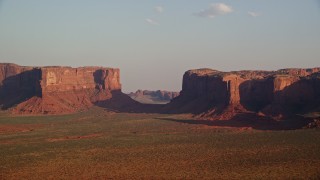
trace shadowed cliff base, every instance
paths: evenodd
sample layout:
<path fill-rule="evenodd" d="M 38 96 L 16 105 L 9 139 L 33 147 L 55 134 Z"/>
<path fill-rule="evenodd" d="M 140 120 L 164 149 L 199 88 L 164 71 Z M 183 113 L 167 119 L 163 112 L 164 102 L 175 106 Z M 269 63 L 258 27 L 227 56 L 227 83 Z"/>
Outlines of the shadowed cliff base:
<path fill-rule="evenodd" d="M 313 68 L 311 69 L 284 69 L 276 71 L 246 71 L 224 72 L 208 69 L 202 69 L 190 70 L 185 73 L 183 77 L 183 86 L 182 90 L 177 98 L 173 99 L 169 106 L 171 110 L 175 110 L 176 112 L 197 114 L 199 118 L 207 120 L 226 119 L 231 119 L 238 114 L 245 113 L 252 113 L 259 114 L 276 119 L 287 119 L 293 117 L 297 114 L 304 114 L 312 111 L 320 106 L 320 68 Z"/>
<path fill-rule="evenodd" d="M 169 114 L 169 112 L 166 112 L 165 109 L 166 105 L 162 104 L 143 104 L 134 100 L 127 95 L 123 93 L 120 91 L 112 91 L 111 93 L 112 95 L 110 99 L 108 99 L 101 101 L 97 101 L 94 105 L 110 110 L 115 112 L 134 113 L 154 113 L 165 114 Z"/>
<path fill-rule="evenodd" d="M 202 116 L 204 114 L 194 113 L 192 115 L 192 119 L 187 119 L 161 118 L 156 119 L 163 120 L 172 121 L 181 123 L 194 124 L 198 124 L 210 126 L 215 127 L 227 127 L 244 128 L 248 128 L 258 130 L 291 130 L 300 129 L 307 126 L 311 121 L 312 123 L 314 118 L 295 115 L 291 115 L 291 116 L 281 120 L 276 120 L 269 116 L 262 116 L 255 113 L 247 111 L 245 114 L 243 111 L 233 112 L 230 110 L 226 110 L 221 106 L 220 112 L 217 116 L 205 119 L 206 115 Z M 154 104 L 144 104 L 137 102 L 133 100 L 125 94 L 124 94 L 119 91 L 113 91 L 112 94 L 112 98 L 102 101 L 96 103 L 94 104 L 98 106 L 106 109 L 111 111 L 123 113 L 147 113 L 170 114 L 184 114 L 184 113 L 171 110 L 170 104 L 166 105 Z"/>
<path fill-rule="evenodd" d="M 28 67 L 5 63 L 0 66 L 0 104 L 3 109 L 7 109 L 16 114 L 61 114 L 74 113 L 87 110 L 93 106 L 98 106 L 115 112 L 138 113 L 181 114 L 193 114 L 195 119 L 205 122 L 209 120 L 221 120 L 214 123 L 218 125 L 228 125 L 225 121 L 229 120 L 230 126 L 244 126 L 252 124 L 253 128 L 263 129 L 264 125 L 268 129 L 292 129 L 304 126 L 304 121 L 296 120 L 296 114 L 303 114 L 311 112 L 320 107 L 320 68 L 304 69 L 284 69 L 276 71 L 244 71 L 222 72 L 216 70 L 206 69 L 189 70 L 184 74 L 181 94 L 165 105 L 153 104 L 143 104 L 135 101 L 121 91 L 120 70 L 115 68 L 95 67 L 81 67 L 77 68 L 67 67 Z M 156 94 L 164 96 L 159 90 Z M 152 92 L 143 92 L 143 94 L 152 94 Z M 287 122 L 293 124 L 287 126 Z M 275 119 L 284 121 L 273 121 Z"/>
<path fill-rule="evenodd" d="M 0 66 L 0 105 L 2 109 L 10 109 L 12 113 L 17 114 L 68 114 L 86 110 L 93 106 L 95 102 L 111 98 L 111 91 L 116 90 L 121 90 L 120 77 L 119 69 L 100 67 L 81 67 L 77 68 L 53 66 L 43 67 L 31 67 L 19 66 L 15 64 L 3 63 Z"/>
<path fill-rule="evenodd" d="M 313 118 L 292 117 L 291 119 L 283 120 L 274 120 L 270 118 L 266 117 L 257 116 L 257 115 L 250 113 L 241 113 L 243 114 L 238 114 L 233 117 L 234 118 L 223 120 L 209 120 L 189 119 L 185 120 L 170 118 L 156 118 L 160 120 L 171 121 L 181 123 L 193 124 L 210 126 L 211 127 L 223 127 L 230 128 L 228 127 L 237 128 L 246 128 L 258 130 L 292 130 L 301 129 L 305 127 L 310 123 L 313 122 Z"/>
<path fill-rule="evenodd" d="M 23 70 L 16 70 L 16 71 L 20 72 L 18 74 L 14 74 L 14 72 L 9 73 L 10 69 L 6 69 L 6 70 L 9 75 L 9 77 L 0 78 L 0 81 L 2 78 L 2 81 L 0 87 L 0 105 L 2 110 L 5 110 L 15 106 L 16 105 L 24 102 L 33 97 L 39 97 L 41 96 L 40 89 L 40 85 L 36 83 L 36 82 L 40 80 L 41 75 L 39 70 L 37 69 L 24 68 Z"/>

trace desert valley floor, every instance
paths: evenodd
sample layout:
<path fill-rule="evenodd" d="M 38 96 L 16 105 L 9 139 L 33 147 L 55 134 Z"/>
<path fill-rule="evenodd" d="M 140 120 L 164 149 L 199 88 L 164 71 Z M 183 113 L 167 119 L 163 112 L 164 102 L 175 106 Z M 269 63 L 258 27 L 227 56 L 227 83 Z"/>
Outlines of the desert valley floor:
<path fill-rule="evenodd" d="M 117 0 L 0 0 L 0 180 L 106 180 L 169 180 L 173 179 L 194 180 L 210 179 L 225 180 L 279 180 L 303 179 L 320 180 L 320 0 L 263 0 L 183 0 L 149 1 Z"/>
<path fill-rule="evenodd" d="M 212 124 L 201 121 L 195 121 L 188 115 L 148 114 L 114 113 L 98 107 L 93 107 L 89 111 L 68 115 L 42 116 L 13 116 L 2 112 L 0 119 L 0 179 L 104 179 L 108 178 L 119 179 L 245 179 L 296 179 L 302 178 L 320 179 L 320 131 L 315 129 L 289 130 L 261 130 L 255 126 L 241 127 L 230 124 Z"/>

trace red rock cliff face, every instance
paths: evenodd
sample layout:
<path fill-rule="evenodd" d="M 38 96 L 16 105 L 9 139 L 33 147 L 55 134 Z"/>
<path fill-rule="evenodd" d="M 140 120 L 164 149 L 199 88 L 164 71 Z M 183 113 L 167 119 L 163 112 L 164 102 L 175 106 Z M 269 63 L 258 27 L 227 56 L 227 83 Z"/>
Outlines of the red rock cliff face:
<path fill-rule="evenodd" d="M 39 82 L 41 78 L 41 74 L 40 69 L 36 68 L 28 67 L 24 67 L 13 64 L 5 63 L 7 64 L 0 64 L 0 106 L 3 108 L 7 108 L 15 104 L 25 100 L 33 96 L 37 96 L 41 94 L 41 90 Z"/>
<path fill-rule="evenodd" d="M 177 112 L 190 112 L 200 114 L 205 118 L 220 119 L 229 119 L 238 114 L 247 112 L 263 114 L 274 117 L 281 118 L 295 113 L 304 112 L 320 105 L 319 90 L 319 77 L 314 75 L 320 71 L 320 68 L 315 68 L 311 69 L 285 69 L 277 71 L 248 71 L 226 72 L 220 72 L 215 70 L 207 69 L 190 70 L 185 73 L 183 79 L 183 86 L 180 94 L 169 106 L 177 109 Z"/>
<path fill-rule="evenodd" d="M 293 75 L 285 76 L 275 76 L 273 80 L 274 83 L 273 96 L 272 102 L 265 107 L 262 111 L 263 113 L 274 116 L 280 118 L 284 116 L 289 115 L 292 113 L 302 113 L 317 107 L 320 106 L 320 102 L 316 92 L 317 90 L 316 83 L 319 83 L 320 78 L 313 78 L 307 75 L 306 77 L 300 76 L 291 76 Z"/>
<path fill-rule="evenodd" d="M 119 69 L 104 68 L 98 67 L 83 67 L 79 68 L 63 67 L 45 67 L 41 68 L 42 76 L 41 86 L 43 93 L 52 92 L 78 91 L 80 90 L 95 89 L 112 91 L 117 90 L 121 90 L 120 78 L 119 73 Z"/>
<path fill-rule="evenodd" d="M 0 89 L 0 102 L 3 109 L 14 107 L 12 112 L 19 113 L 26 113 L 37 114 L 41 113 L 48 114 L 70 113 L 86 109 L 93 105 L 96 102 L 112 98 L 112 92 L 117 91 L 121 93 L 120 75 L 119 69 L 96 67 L 83 67 L 79 68 L 63 67 L 23 67 L 13 64 L 0 64 L 0 80 L 1 84 Z"/>

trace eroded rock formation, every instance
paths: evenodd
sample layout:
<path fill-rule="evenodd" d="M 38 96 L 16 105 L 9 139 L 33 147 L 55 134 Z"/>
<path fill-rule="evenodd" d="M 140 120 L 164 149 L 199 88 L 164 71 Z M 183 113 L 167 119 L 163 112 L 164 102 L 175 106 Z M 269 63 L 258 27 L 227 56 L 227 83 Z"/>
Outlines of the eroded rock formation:
<path fill-rule="evenodd" d="M 41 113 L 48 114 L 70 113 L 86 109 L 90 107 L 95 103 L 100 101 L 104 101 L 112 97 L 112 92 L 121 91 L 120 76 L 119 69 L 96 67 L 83 67 L 79 68 L 63 67 L 24 67 L 13 64 L 9 64 L 0 64 L 0 104 L 3 109 L 13 108 L 13 112 L 18 113 L 26 113 L 37 114 Z"/>
<path fill-rule="evenodd" d="M 149 104 L 164 104 L 170 102 L 171 100 L 179 95 L 179 92 L 166 91 L 160 90 L 155 91 L 145 90 L 137 90 L 136 92 L 132 92 L 128 94 L 131 98 L 139 102 Z"/>
<path fill-rule="evenodd" d="M 183 86 L 179 96 L 175 93 L 159 91 L 139 91 L 134 94 L 155 95 L 168 100 L 175 97 L 168 105 L 148 105 L 139 103 L 122 93 L 121 89 L 119 69 L 99 67 L 82 67 L 78 68 L 64 67 L 26 67 L 2 62 L 0 66 L 0 105 L 2 109 L 11 109 L 13 113 L 34 114 L 54 114 L 71 113 L 87 109 L 94 105 L 104 107 L 115 111 L 124 112 L 161 113 L 195 113 L 199 118 L 224 120 L 235 119 L 239 116 L 256 118 L 258 116 L 278 119 L 308 112 L 320 108 L 320 68 L 306 69 L 284 69 L 276 71 L 246 71 L 222 72 L 210 69 L 200 69 L 187 71 L 183 77 Z"/>
<path fill-rule="evenodd" d="M 210 69 L 200 69 L 187 71 L 183 77 L 183 85 L 182 90 L 179 96 L 173 100 L 171 104 L 169 105 L 171 109 L 175 108 L 179 112 L 189 112 L 199 114 L 199 116 L 208 119 L 231 119 L 242 113 L 253 113 L 263 116 L 269 116 L 275 118 L 281 118 L 295 114 L 304 112 L 320 106 L 320 81 L 319 74 L 320 68 L 314 68 L 312 69 L 284 69 L 276 71 L 248 71 L 222 72 Z"/>

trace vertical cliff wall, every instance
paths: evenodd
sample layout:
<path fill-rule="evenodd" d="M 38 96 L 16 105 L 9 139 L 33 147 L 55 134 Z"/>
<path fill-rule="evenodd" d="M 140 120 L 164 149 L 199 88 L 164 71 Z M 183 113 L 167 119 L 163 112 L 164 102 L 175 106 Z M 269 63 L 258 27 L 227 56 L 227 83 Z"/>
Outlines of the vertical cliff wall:
<path fill-rule="evenodd" d="M 244 71 L 224 72 L 208 69 L 200 69 L 187 71 L 184 75 L 182 89 L 179 96 L 173 99 L 169 105 L 159 107 L 153 106 L 147 107 L 135 102 L 121 92 L 120 75 L 119 69 L 99 67 L 82 67 L 78 68 L 66 67 L 28 67 L 15 65 L 15 64 L 4 63 L 0 65 L 0 105 L 2 109 L 12 109 L 13 113 L 46 114 L 53 114 L 70 113 L 85 110 L 94 105 L 114 108 L 116 110 L 121 110 L 125 109 L 131 112 L 195 113 L 204 118 L 213 119 L 230 119 L 239 114 L 247 113 L 251 113 L 279 118 L 290 116 L 299 113 L 304 113 L 316 108 L 320 108 L 320 68 L 304 69 L 284 69 L 276 71 Z"/>
<path fill-rule="evenodd" d="M 45 93 L 55 92 L 76 91 L 87 90 L 94 89 L 112 91 L 117 90 L 121 90 L 120 78 L 119 73 L 119 69 L 104 68 L 98 67 L 83 67 L 79 68 L 63 67 L 41 67 L 42 78 L 41 85 L 42 91 L 45 95 Z"/>
<path fill-rule="evenodd" d="M 24 67 L 13 64 L 6 63 L 4 64 L 0 64 L 0 106 L 3 108 L 8 108 L 15 104 L 19 103 L 33 96 L 41 96 L 40 78 L 41 80 L 41 70 L 37 68 L 28 67 Z"/>
<path fill-rule="evenodd" d="M 112 92 L 116 91 L 121 92 L 120 75 L 119 69 L 99 67 L 83 67 L 79 68 L 63 67 L 24 67 L 13 64 L 0 64 L 0 104 L 3 109 L 13 108 L 13 112 L 20 113 L 41 113 L 52 114 L 69 113 L 83 110 L 88 108 L 98 101 L 102 101 L 112 97 Z"/>
<path fill-rule="evenodd" d="M 179 112 L 187 112 L 196 113 L 206 118 L 219 119 L 226 119 L 231 118 L 240 113 L 258 113 L 277 118 L 281 118 L 295 114 L 307 111 L 320 106 L 319 89 L 319 84 L 320 80 L 317 74 L 320 70 L 320 68 L 314 68 L 310 69 L 284 69 L 277 71 L 245 71 L 223 72 L 207 69 L 200 69 L 187 71 L 183 77 L 183 83 L 182 90 L 179 96 L 173 100 L 169 106 Z"/>

